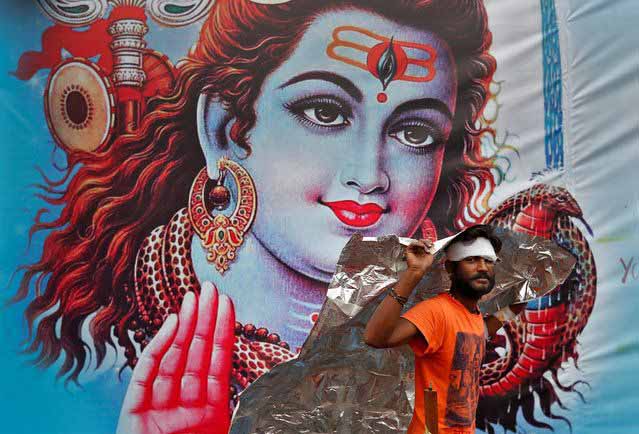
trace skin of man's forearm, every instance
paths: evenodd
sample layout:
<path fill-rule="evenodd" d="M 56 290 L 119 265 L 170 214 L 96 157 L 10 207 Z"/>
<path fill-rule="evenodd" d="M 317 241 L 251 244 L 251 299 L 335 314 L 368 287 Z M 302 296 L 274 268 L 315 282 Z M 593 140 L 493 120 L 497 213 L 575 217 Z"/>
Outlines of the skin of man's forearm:
<path fill-rule="evenodd" d="M 376 347 L 385 347 L 395 328 L 397 322 L 401 316 L 402 307 L 396 300 L 387 295 L 382 301 L 372 316 L 367 325 L 364 336 L 365 342 L 369 345 Z M 418 283 L 421 279 L 420 273 L 414 273 L 409 270 L 404 273 L 393 290 L 399 295 L 408 298 Z"/>
<path fill-rule="evenodd" d="M 494 337 L 499 329 L 503 326 L 503 323 L 498 319 L 494 316 L 490 315 L 485 318 L 485 322 L 488 332 L 489 337 Z"/>
<path fill-rule="evenodd" d="M 504 323 L 500 321 L 496 316 L 490 315 L 484 319 L 487 327 L 488 333 L 491 338 L 494 337 L 499 329 L 503 327 Z M 517 316 L 518 316 L 524 311 L 526 303 L 517 303 L 519 304 L 514 304 L 510 306 L 511 311 Z"/>

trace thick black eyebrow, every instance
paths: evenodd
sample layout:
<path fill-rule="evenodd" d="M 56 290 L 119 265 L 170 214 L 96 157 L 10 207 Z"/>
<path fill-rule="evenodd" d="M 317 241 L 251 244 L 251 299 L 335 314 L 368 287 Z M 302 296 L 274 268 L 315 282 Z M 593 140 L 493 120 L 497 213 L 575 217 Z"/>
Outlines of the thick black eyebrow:
<path fill-rule="evenodd" d="M 280 86 L 279 87 L 280 89 L 293 84 L 308 80 L 321 80 L 330 82 L 340 87 L 354 99 L 358 102 L 363 101 L 363 94 L 352 81 L 338 74 L 327 71 L 310 71 L 298 75 L 292 78 Z"/>
<path fill-rule="evenodd" d="M 396 116 L 408 111 L 417 110 L 429 109 L 438 111 L 451 120 L 453 119 L 453 115 L 448 107 L 442 100 L 434 98 L 426 98 L 422 99 L 418 99 L 409 101 L 401 104 L 392 112 Z"/>

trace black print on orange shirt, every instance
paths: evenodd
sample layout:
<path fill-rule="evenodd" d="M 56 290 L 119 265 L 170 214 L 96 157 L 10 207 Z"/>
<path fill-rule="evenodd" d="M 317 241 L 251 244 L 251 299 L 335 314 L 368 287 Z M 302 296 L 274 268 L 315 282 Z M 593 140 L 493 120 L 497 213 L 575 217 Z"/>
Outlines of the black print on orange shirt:
<path fill-rule="evenodd" d="M 479 376 L 481 363 L 483 359 L 485 348 L 485 342 L 482 336 L 461 332 L 457 332 L 455 349 L 450 372 L 445 417 L 445 425 L 455 427 L 468 427 L 472 425 L 477 405 L 479 392 Z"/>

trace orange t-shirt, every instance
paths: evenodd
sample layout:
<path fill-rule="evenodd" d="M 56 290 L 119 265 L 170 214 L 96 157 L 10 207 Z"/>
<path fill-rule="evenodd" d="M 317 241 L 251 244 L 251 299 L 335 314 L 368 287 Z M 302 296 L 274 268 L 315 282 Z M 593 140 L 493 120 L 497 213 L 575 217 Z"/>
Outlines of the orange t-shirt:
<path fill-rule="evenodd" d="M 481 315 L 472 313 L 462 304 L 447 292 L 417 304 L 402 316 L 413 323 L 421 333 L 410 341 L 410 345 L 415 355 L 415 406 L 412 420 L 407 434 L 423 434 L 425 430 L 424 389 L 430 386 L 437 392 L 439 434 L 466 434 L 475 432 L 475 415 L 478 401 L 480 368 L 485 352 L 485 325 Z"/>

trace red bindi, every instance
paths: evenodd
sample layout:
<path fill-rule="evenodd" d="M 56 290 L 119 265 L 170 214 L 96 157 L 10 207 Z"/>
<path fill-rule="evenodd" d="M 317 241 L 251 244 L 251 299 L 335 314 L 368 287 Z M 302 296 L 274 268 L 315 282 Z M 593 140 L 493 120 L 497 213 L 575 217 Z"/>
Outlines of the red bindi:
<path fill-rule="evenodd" d="M 383 103 L 387 102 L 388 99 L 387 94 L 383 93 L 385 92 L 381 92 L 377 94 L 377 100 L 379 103 Z"/>

